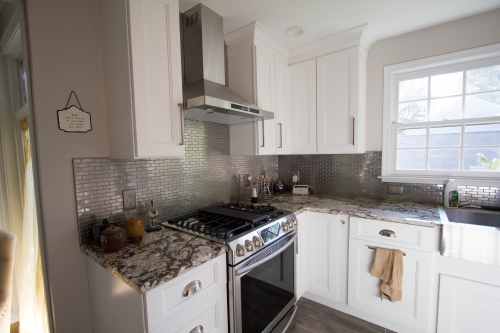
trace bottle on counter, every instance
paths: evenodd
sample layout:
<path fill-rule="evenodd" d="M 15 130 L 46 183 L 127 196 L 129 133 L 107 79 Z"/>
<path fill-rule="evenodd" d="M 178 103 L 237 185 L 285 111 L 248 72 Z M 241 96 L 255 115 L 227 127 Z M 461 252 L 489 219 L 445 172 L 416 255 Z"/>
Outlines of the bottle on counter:
<path fill-rule="evenodd" d="M 458 208 L 459 198 L 459 191 L 454 179 L 450 179 L 444 190 L 444 207 L 449 208 Z"/>

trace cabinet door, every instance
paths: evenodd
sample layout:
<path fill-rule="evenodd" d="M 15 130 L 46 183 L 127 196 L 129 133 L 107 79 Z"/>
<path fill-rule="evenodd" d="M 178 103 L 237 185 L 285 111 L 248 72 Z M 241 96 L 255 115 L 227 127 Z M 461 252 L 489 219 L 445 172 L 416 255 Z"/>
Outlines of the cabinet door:
<path fill-rule="evenodd" d="M 135 158 L 154 157 L 179 156 L 184 155 L 186 149 L 182 143 L 180 103 L 182 103 L 182 91 L 179 16 L 178 0 L 129 0 L 130 47 L 133 91 L 133 116 L 135 135 Z"/>
<path fill-rule="evenodd" d="M 276 130 L 277 142 L 277 154 L 290 154 L 289 128 L 290 123 L 289 100 L 289 66 L 277 60 L 275 60 L 275 84 L 276 88 L 275 109 Z"/>
<path fill-rule="evenodd" d="M 255 60 L 256 68 L 256 103 L 258 107 L 271 112 L 275 112 L 275 98 L 276 94 L 275 79 L 275 61 L 273 56 L 256 46 L 255 50 L 256 54 Z M 270 120 L 260 120 L 257 122 L 258 144 L 257 150 L 259 155 L 273 155 L 277 153 L 276 136 L 276 119 Z"/>
<path fill-rule="evenodd" d="M 361 310 L 423 332 L 429 332 L 429 304 L 431 304 L 431 288 L 433 260 L 431 253 L 401 248 L 405 255 L 403 261 L 404 270 L 403 281 L 402 302 L 392 302 L 380 299 L 380 280 L 372 276 L 370 272 L 375 253 L 376 252 L 368 247 L 389 247 L 381 244 L 349 238 L 349 291 L 348 305 Z"/>
<path fill-rule="evenodd" d="M 500 287 L 450 276 L 445 275 L 441 275 L 440 280 L 439 305 L 438 314 L 438 332 L 441 333 L 475 332 L 488 333 L 498 332 L 500 327 L 500 316 L 498 316 L 498 310 L 500 307 Z"/>
<path fill-rule="evenodd" d="M 314 154 L 317 152 L 316 125 L 316 60 L 311 60 L 290 66 L 290 148 L 291 154 Z"/>
<path fill-rule="evenodd" d="M 307 291 L 330 300 L 347 304 L 348 251 L 348 221 L 346 216 L 311 212 L 308 217 L 307 227 L 310 234 L 308 244 L 309 249 L 308 262 L 309 263 L 308 276 L 309 281 Z"/>
<path fill-rule="evenodd" d="M 358 112 L 364 106 L 364 102 L 360 102 L 360 96 L 364 96 L 363 82 L 359 80 L 360 67 L 359 48 L 355 47 L 318 58 L 317 63 L 317 113 L 318 153 L 323 154 L 364 153 L 364 134 L 360 125 L 364 123 L 364 112 Z"/>
<path fill-rule="evenodd" d="M 295 274 L 295 289 L 297 300 L 303 295 L 307 288 L 307 282 L 306 282 L 308 271 L 308 263 L 307 265 L 308 255 L 307 245 L 309 242 L 307 232 L 308 230 L 306 226 L 310 212 L 303 212 L 297 216 L 297 237 L 295 242 L 296 250 L 296 257 L 295 261 L 296 265 Z"/>

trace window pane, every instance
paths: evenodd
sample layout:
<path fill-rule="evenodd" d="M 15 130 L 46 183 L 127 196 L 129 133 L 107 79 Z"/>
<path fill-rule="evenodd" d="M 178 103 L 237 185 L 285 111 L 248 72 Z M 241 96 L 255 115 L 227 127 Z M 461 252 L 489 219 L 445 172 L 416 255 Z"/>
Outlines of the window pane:
<path fill-rule="evenodd" d="M 460 157 L 460 149 L 430 149 L 429 152 L 429 163 L 428 170 L 448 170 L 453 171 L 459 170 L 460 162 L 459 163 Z"/>
<path fill-rule="evenodd" d="M 399 82 L 399 102 L 405 101 L 409 101 L 422 99 L 426 99 L 428 95 L 428 78 L 426 77 L 424 78 L 416 79 L 404 81 Z"/>
<path fill-rule="evenodd" d="M 465 146 L 487 146 L 500 145 L 500 124 L 486 124 L 484 125 L 469 125 L 465 126 L 465 133 L 464 142 Z"/>
<path fill-rule="evenodd" d="M 458 72 L 454 73 L 432 76 L 431 79 L 431 97 L 443 97 L 457 95 L 462 94 L 463 80 L 463 72 Z"/>
<path fill-rule="evenodd" d="M 454 126 L 452 127 L 442 127 L 430 128 L 429 142 L 429 146 L 431 147 L 460 146 L 461 134 L 461 126 Z"/>
<path fill-rule="evenodd" d="M 444 98 L 435 100 L 431 100 L 430 107 L 430 121 L 439 121 L 447 119 L 449 120 L 454 119 L 461 119 L 462 101 L 462 97 L 453 97 L 451 98 Z"/>
<path fill-rule="evenodd" d="M 468 149 L 464 149 L 464 156 L 463 171 L 495 171 L 500 171 L 500 148 L 470 148 Z"/>
<path fill-rule="evenodd" d="M 470 96 L 466 96 L 465 103 L 465 118 L 476 118 L 483 117 L 500 116 L 500 93 L 489 93 Z"/>
<path fill-rule="evenodd" d="M 487 91 L 496 90 L 500 90 L 500 65 L 488 67 L 472 70 L 468 70 L 466 73 L 466 93 L 480 92 Z"/>
<path fill-rule="evenodd" d="M 427 100 L 422 102 L 400 103 L 399 106 L 398 117 L 398 121 L 404 123 L 421 122 L 427 120 Z"/>
<path fill-rule="evenodd" d="M 409 148 L 426 147 L 426 128 L 420 128 L 418 129 L 408 129 L 398 130 L 398 134 L 397 145 L 398 148 Z"/>
<path fill-rule="evenodd" d="M 400 170 L 425 170 L 426 160 L 426 149 L 414 149 L 410 150 L 397 150 L 397 163 L 396 167 Z"/>

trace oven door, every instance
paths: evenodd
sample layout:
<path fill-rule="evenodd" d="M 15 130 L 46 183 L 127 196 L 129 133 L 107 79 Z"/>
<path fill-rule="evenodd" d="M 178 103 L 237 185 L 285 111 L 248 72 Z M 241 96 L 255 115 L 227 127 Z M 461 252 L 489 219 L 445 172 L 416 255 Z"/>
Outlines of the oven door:
<path fill-rule="evenodd" d="M 265 333 L 273 331 L 281 320 L 287 323 L 280 323 L 280 327 L 288 326 L 293 317 L 296 300 L 295 287 L 294 245 L 297 233 L 294 231 L 270 245 L 238 265 L 233 267 L 229 267 L 229 298 L 230 330 L 234 333 Z"/>

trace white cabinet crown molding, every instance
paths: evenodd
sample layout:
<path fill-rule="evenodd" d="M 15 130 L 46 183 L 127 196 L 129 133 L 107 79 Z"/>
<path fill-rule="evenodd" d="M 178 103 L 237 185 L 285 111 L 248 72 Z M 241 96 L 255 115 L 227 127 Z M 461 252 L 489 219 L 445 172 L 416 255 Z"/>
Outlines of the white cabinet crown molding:
<path fill-rule="evenodd" d="M 273 35 L 261 25 L 257 22 L 253 22 L 253 23 L 231 32 L 224 35 L 225 42 L 228 47 L 228 54 L 229 52 L 229 46 L 239 43 L 248 38 L 255 38 L 279 54 L 282 59 L 280 60 L 286 63 L 289 56 L 290 49 L 280 41 Z"/>
<path fill-rule="evenodd" d="M 301 46 L 290 49 L 289 60 L 289 65 L 290 65 L 317 58 L 321 56 L 357 46 L 367 55 L 369 49 L 377 40 L 368 24 L 364 24 L 323 38 Z"/>

